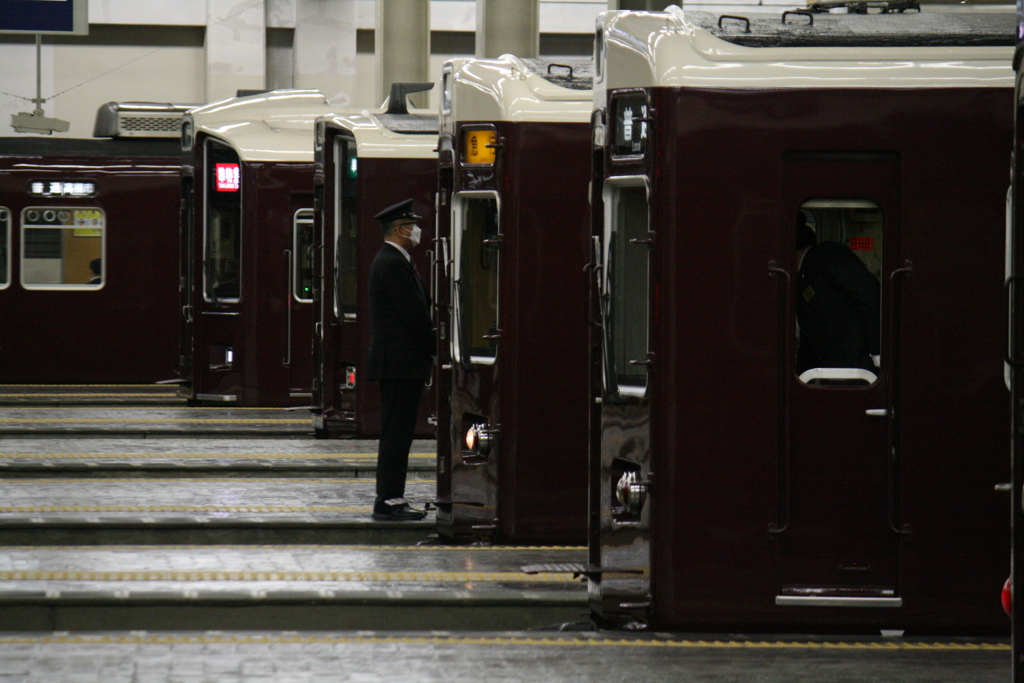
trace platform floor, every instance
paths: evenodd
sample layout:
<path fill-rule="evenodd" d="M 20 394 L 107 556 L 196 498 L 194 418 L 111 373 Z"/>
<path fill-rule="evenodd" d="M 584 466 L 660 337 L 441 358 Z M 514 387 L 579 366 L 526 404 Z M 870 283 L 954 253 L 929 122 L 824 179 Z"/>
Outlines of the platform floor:
<path fill-rule="evenodd" d="M 74 682 L 79 683 L 250 683 L 326 683 L 383 681 L 399 683 L 645 682 L 674 683 L 892 683 L 1004 683 L 1010 679 L 1010 646 L 1004 642 L 864 640 L 842 641 L 809 638 L 709 637 L 657 634 L 637 636 L 627 634 L 526 632 L 473 634 L 445 632 L 327 632 L 298 634 L 277 632 L 187 633 L 134 632 L 79 635 L 57 634 L 9 634 L 0 636 L 0 681 L 24 683 Z"/>
<path fill-rule="evenodd" d="M 95 387 L 0 388 L 0 682 L 198 682 L 415 681 L 448 683 L 526 681 L 820 682 L 903 681 L 913 683 L 1009 680 L 1010 650 L 1006 640 L 864 638 L 616 633 L 591 630 L 586 582 L 565 573 L 526 574 L 524 565 L 585 563 L 585 547 L 535 548 L 438 544 L 433 515 L 420 522 L 377 523 L 370 518 L 374 489 L 376 441 L 314 439 L 305 411 L 192 408 L 174 402 L 169 388 Z M 436 442 L 415 442 L 407 496 L 420 503 L 433 499 Z"/>

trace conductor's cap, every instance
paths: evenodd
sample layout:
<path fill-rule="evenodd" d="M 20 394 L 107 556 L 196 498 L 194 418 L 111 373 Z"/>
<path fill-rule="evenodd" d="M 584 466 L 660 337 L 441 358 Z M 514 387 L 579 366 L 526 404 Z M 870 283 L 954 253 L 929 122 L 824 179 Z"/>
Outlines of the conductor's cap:
<path fill-rule="evenodd" d="M 422 217 L 413 212 L 413 199 L 410 198 L 387 207 L 373 217 L 380 221 L 384 225 L 400 219 L 418 219 Z"/>

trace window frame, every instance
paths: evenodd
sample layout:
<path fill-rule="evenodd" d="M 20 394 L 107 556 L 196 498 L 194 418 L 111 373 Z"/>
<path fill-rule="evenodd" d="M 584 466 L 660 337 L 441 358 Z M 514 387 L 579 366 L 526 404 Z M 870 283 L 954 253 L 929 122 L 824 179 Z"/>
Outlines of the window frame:
<path fill-rule="evenodd" d="M 20 254 L 19 258 L 20 272 L 19 280 L 22 288 L 31 291 L 98 291 L 106 285 L 107 279 L 106 246 L 107 224 L 107 213 L 102 207 L 81 205 L 52 205 L 50 206 L 27 206 L 22 209 L 19 224 L 19 236 Z M 25 281 L 26 269 L 26 228 L 41 229 L 51 229 L 64 231 L 76 229 L 74 225 L 65 226 L 57 225 L 52 226 L 33 224 L 26 225 L 27 212 L 39 210 L 44 212 L 57 211 L 95 211 L 101 214 L 103 222 L 101 229 L 99 257 L 101 261 L 101 283 L 95 285 L 87 283 L 42 283 Z M 7 256 L 10 261 L 10 248 Z M 12 221 L 8 220 L 9 226 Z"/>
<path fill-rule="evenodd" d="M 336 135 L 333 140 L 334 184 L 331 200 L 333 204 L 333 244 L 334 262 L 332 268 L 333 276 L 331 285 L 334 314 L 337 321 L 354 322 L 357 318 L 359 283 L 358 273 L 359 237 L 358 221 L 359 199 L 357 190 L 351 194 L 355 205 L 352 213 L 354 224 L 352 228 L 354 236 L 350 243 L 352 251 L 352 275 L 354 290 L 350 311 L 345 310 L 345 306 L 339 295 L 340 291 L 338 285 L 340 257 L 341 251 L 339 247 L 343 233 L 344 202 L 345 196 L 344 192 L 345 184 L 350 172 L 349 163 L 356 162 L 356 176 L 349 179 L 354 183 L 358 183 L 358 145 L 353 135 Z"/>
<path fill-rule="evenodd" d="M 313 208 L 302 208 L 295 211 L 293 215 L 293 259 L 291 276 L 292 280 L 291 295 L 296 303 L 313 304 L 312 284 L 313 278 L 313 265 L 312 258 L 307 258 L 307 264 L 310 275 L 310 291 L 308 299 L 301 297 L 299 293 L 301 282 L 302 264 L 303 254 L 309 255 L 309 249 L 313 243 L 313 235 L 315 212 Z M 308 224 L 310 231 L 310 239 L 305 249 L 300 248 L 300 232 L 299 227 L 300 223 Z"/>
<path fill-rule="evenodd" d="M 242 303 L 242 292 L 244 235 L 243 222 L 243 206 L 242 195 L 244 188 L 242 181 L 242 161 L 234 147 L 219 138 L 207 137 L 204 141 L 203 186 L 202 273 L 202 294 L 204 302 L 218 305 Z M 209 270 L 206 266 L 209 256 L 211 199 L 215 191 L 213 188 L 214 180 L 212 172 L 214 161 L 210 150 L 215 146 L 220 146 L 234 154 L 239 166 L 239 187 L 237 191 L 238 203 L 238 239 L 237 256 L 238 278 L 238 295 L 234 297 L 211 296 L 208 278 Z"/>
<path fill-rule="evenodd" d="M 498 348 L 496 344 L 493 356 L 472 355 L 463 349 L 463 330 L 462 297 L 458 287 L 462 277 L 462 260 L 463 238 L 465 231 L 464 213 L 463 208 L 467 200 L 482 199 L 493 199 L 495 203 L 495 211 L 497 223 L 496 235 L 501 235 L 501 197 L 496 191 L 466 191 L 456 193 L 452 199 L 452 219 L 451 223 L 452 241 L 452 266 L 451 295 L 454 306 L 454 321 L 452 327 L 452 340 L 454 351 L 453 357 L 464 365 L 493 365 L 497 362 Z M 500 326 L 501 314 L 501 280 L 502 268 L 501 247 L 496 250 L 498 256 L 496 261 L 497 271 L 495 277 L 497 281 L 495 320 Z"/>
<path fill-rule="evenodd" d="M 643 187 L 647 208 L 645 238 L 650 232 L 650 203 L 651 191 L 649 178 L 643 175 L 609 177 L 605 182 L 602 192 L 604 211 L 602 246 L 601 292 L 604 303 L 602 307 L 602 322 L 605 330 L 602 341 L 603 354 L 602 377 L 605 394 L 613 399 L 642 399 L 647 397 L 650 386 L 650 375 L 645 369 L 643 387 L 620 384 L 616 363 L 616 350 L 613 346 L 615 330 L 614 320 L 615 310 L 611 308 L 615 299 L 611 290 L 615 280 L 610 283 L 608 279 L 614 275 L 615 263 L 608 263 L 612 253 L 612 236 L 616 224 L 615 219 L 621 191 L 626 188 Z M 650 299 L 651 255 L 647 247 L 645 260 L 646 280 L 645 284 L 644 337 L 645 356 L 650 354 L 650 330 L 651 316 Z"/>
<path fill-rule="evenodd" d="M 6 225 L 1 237 L 4 241 L 5 252 L 4 255 L 4 277 L 0 284 L 0 291 L 10 287 L 12 279 L 12 245 L 11 241 L 12 213 L 6 206 L 0 206 L 0 220 L 6 220 Z"/>

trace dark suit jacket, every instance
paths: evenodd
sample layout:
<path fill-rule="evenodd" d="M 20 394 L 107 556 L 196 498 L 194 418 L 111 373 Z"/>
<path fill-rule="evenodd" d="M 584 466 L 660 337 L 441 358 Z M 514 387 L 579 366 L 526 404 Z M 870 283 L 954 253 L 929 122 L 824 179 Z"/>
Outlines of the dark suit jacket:
<path fill-rule="evenodd" d="M 436 355 L 436 339 L 431 319 L 429 294 L 411 264 L 395 246 L 385 241 L 376 255 L 370 268 L 369 293 L 371 328 L 367 375 L 367 380 L 430 380 L 432 356 Z"/>
<path fill-rule="evenodd" d="M 797 359 L 798 373 L 813 367 L 832 367 L 861 368 L 877 372 L 870 356 L 880 354 L 880 282 L 849 248 L 836 242 L 825 242 L 809 248 L 798 271 L 796 311 L 800 328 L 800 342 Z"/>

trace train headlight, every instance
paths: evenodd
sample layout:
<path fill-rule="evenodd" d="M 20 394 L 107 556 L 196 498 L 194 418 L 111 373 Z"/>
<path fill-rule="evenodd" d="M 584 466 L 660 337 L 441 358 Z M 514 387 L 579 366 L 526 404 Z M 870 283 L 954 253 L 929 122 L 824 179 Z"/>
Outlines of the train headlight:
<path fill-rule="evenodd" d="M 616 497 L 625 512 L 631 515 L 640 515 L 649 491 L 649 485 L 645 482 L 637 481 L 638 473 L 634 471 L 627 471 L 621 476 L 616 486 Z"/>
<path fill-rule="evenodd" d="M 487 455 L 492 447 L 495 435 L 493 431 L 487 429 L 485 424 L 475 424 L 468 429 L 465 438 L 465 444 L 468 450 L 483 455 Z"/>
<path fill-rule="evenodd" d="M 1006 581 L 1002 589 L 1001 598 L 1002 605 L 1004 610 L 1008 616 L 1012 616 L 1012 603 L 1013 599 L 1012 588 L 1012 574 Z"/>

